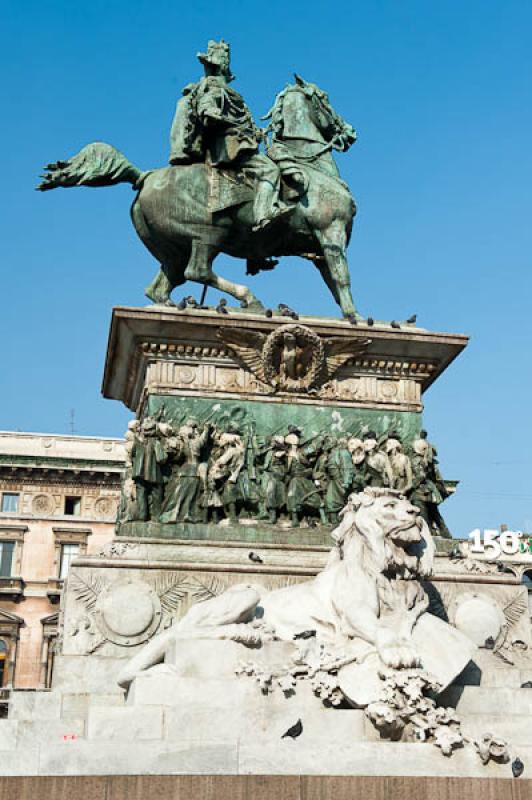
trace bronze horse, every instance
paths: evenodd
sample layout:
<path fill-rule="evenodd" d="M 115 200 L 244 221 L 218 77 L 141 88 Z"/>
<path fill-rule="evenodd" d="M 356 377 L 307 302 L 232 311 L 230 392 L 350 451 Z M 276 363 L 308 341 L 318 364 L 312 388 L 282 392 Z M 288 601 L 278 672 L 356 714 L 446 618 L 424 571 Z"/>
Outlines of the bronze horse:
<path fill-rule="evenodd" d="M 160 270 L 145 293 L 154 303 L 173 305 L 170 295 L 173 289 L 188 280 L 218 289 L 235 297 L 251 310 L 264 308 L 248 287 L 218 276 L 213 270 L 213 260 L 221 252 L 247 260 L 249 275 L 274 267 L 278 256 L 299 255 L 310 260 L 316 265 L 345 317 L 356 319 L 346 253 L 356 207 L 348 186 L 340 179 L 331 150 L 348 150 L 356 137 L 354 129 L 333 110 L 326 94 L 315 85 L 296 76 L 296 82 L 280 93 L 267 117 L 271 136 L 267 152 L 281 167 L 284 200 L 293 204 L 293 212 L 262 230 L 253 230 L 253 183 L 245 175 L 202 163 L 166 167 L 142 172 L 114 147 L 101 142 L 89 144 L 71 159 L 49 164 L 38 190 L 84 185 L 96 187 L 128 182 L 138 191 L 131 209 L 132 220 L 139 237 L 160 264 Z"/>

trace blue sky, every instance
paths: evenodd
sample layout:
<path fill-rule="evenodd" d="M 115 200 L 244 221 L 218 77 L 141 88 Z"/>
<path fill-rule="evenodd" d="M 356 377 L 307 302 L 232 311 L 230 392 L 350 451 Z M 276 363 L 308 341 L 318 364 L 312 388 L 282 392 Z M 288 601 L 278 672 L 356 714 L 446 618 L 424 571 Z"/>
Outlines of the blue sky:
<path fill-rule="evenodd" d="M 361 311 L 381 319 L 404 318 L 416 311 L 419 325 L 438 331 L 464 332 L 472 336 L 469 348 L 425 396 L 425 422 L 439 450 L 444 475 L 462 480 L 457 494 L 443 508 L 455 535 L 503 523 L 532 530 L 531 338 L 532 260 L 532 47 L 532 4 L 523 1 L 363 2 L 193 2 L 123 1 L 2 3 L 2 126 L 0 130 L 3 186 L 1 254 L 3 298 L 0 328 L 2 351 L 0 428 L 68 433 L 71 409 L 75 409 L 75 431 L 81 434 L 121 435 L 130 414 L 117 403 L 100 398 L 100 385 L 112 305 L 144 305 L 144 290 L 157 266 L 136 236 L 129 219 L 131 188 L 60 190 L 43 195 L 32 190 L 44 163 L 74 154 L 86 143 L 100 138 L 115 145 L 143 170 L 167 162 L 168 132 L 180 88 L 202 74 L 194 55 L 209 39 L 224 36 L 231 44 L 235 82 L 258 119 L 295 70 L 329 91 L 334 107 L 356 127 L 360 138 L 350 152 L 337 158 L 341 173 L 350 184 L 359 208 L 349 253 L 354 291 Z M 269 306 L 286 299 L 302 313 L 337 313 L 312 266 L 297 259 L 285 259 L 276 271 L 253 279 L 254 290 Z M 219 257 L 218 270 L 242 279 L 244 264 Z"/>

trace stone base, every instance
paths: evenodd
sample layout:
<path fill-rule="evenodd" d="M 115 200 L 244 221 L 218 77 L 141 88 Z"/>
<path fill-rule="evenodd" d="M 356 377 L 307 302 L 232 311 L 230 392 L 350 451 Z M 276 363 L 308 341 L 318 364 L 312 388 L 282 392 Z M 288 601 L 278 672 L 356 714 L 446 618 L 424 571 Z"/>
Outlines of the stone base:
<path fill-rule="evenodd" d="M 482 764 L 471 744 L 447 758 L 432 745 L 383 741 L 360 709 L 327 707 L 303 684 L 292 697 L 279 690 L 265 697 L 252 677 L 233 677 L 232 672 L 243 646 L 226 642 L 225 657 L 213 659 L 211 650 L 221 651 L 221 642 L 200 642 L 205 657 L 190 672 L 177 653 L 169 656 L 169 664 L 134 680 L 127 699 L 120 690 L 80 692 L 56 689 L 46 692 L 14 692 L 10 719 L 0 721 L 0 775 L 193 775 L 230 776 L 263 775 L 272 788 L 281 785 L 269 776 L 329 776 L 401 776 L 417 797 L 433 796 L 420 793 L 424 777 L 481 778 L 486 793 L 490 778 L 512 779 L 511 764 Z M 481 653 L 482 668 L 466 670 L 449 690 L 445 702 L 454 701 L 465 733 L 475 737 L 486 731 L 509 739 L 513 758 L 518 754 L 525 765 L 525 777 L 532 768 L 532 690 L 518 688 L 532 673 L 498 665 L 492 653 Z M 282 738 L 283 733 L 300 718 L 304 731 L 296 740 Z M 342 786 L 354 790 L 363 786 L 353 777 Z M 76 667 L 74 660 L 58 663 L 59 670 Z M 454 793 L 440 797 L 460 797 L 460 784 L 452 783 Z M 169 670 L 176 667 L 184 674 L 178 677 Z M 267 647 L 263 657 L 272 658 Z M 480 679 L 479 686 L 468 682 Z"/>
<path fill-rule="evenodd" d="M 251 546 L 255 543 L 301 545 L 310 545 L 330 547 L 332 539 L 330 535 L 333 525 L 312 527 L 303 525 L 293 528 L 288 521 L 273 525 L 263 524 L 253 519 L 243 519 L 236 524 L 225 520 L 217 524 L 193 523 L 169 523 L 132 521 L 121 523 L 117 531 L 118 540 L 123 538 L 175 540 L 205 542 L 213 541 L 226 542 L 245 542 Z"/>
<path fill-rule="evenodd" d="M 71 800 L 85 800 L 90 797 L 96 800 L 129 800 L 133 797 L 145 800 L 190 800 L 272 800 L 279 798 L 286 800 L 337 800 L 347 798 L 378 798 L 382 800 L 419 800 L 427 798 L 482 800 L 506 800 L 510 797 L 508 781 L 498 779 L 398 777 L 306 776 L 301 775 L 281 776 L 219 776 L 183 775 L 161 776 L 143 775 L 120 776 L 43 777 L 26 777 L 2 778 L 2 786 L 7 797 L 27 798 L 34 797 L 67 797 Z M 512 797 L 527 798 L 532 797 L 532 781 L 521 778 L 514 786 Z"/>
<path fill-rule="evenodd" d="M 323 545 L 238 541 L 145 540 L 124 538 L 113 542 L 101 556 L 80 558 L 72 564 L 63 599 L 63 653 L 56 658 L 51 692 L 13 692 L 9 720 L 0 721 L 0 775 L 303 775 L 356 775 L 490 777 L 512 778 L 510 765 L 482 765 L 471 744 L 446 759 L 433 745 L 382 741 L 362 710 L 327 707 L 303 685 L 294 696 L 286 696 L 278 688 L 273 696 L 263 696 L 252 677 L 234 677 L 234 668 L 240 659 L 256 660 L 258 651 L 228 642 L 195 643 L 206 652 L 192 665 L 183 649 L 169 654 L 168 663 L 134 680 L 127 697 L 115 682 L 123 663 L 153 635 L 184 614 L 191 604 L 214 595 L 235 583 L 259 583 L 269 588 L 305 580 L 323 568 L 329 549 Z M 507 665 L 490 650 L 475 649 L 473 661 L 441 697 L 442 704 L 456 706 L 466 734 L 476 737 L 486 731 L 508 739 L 513 754 L 520 757 L 532 774 L 532 690 L 519 688 L 532 678 L 532 668 Z M 443 554 L 436 559 L 436 575 L 430 586 L 432 610 L 451 621 L 464 596 L 484 597 L 513 612 L 509 637 L 531 646 L 525 589 L 511 576 L 504 574 L 473 574 Z M 296 741 L 280 737 L 300 718 L 304 732 Z M 275 643 L 278 652 L 292 646 Z M 213 657 L 212 649 L 224 645 Z"/>

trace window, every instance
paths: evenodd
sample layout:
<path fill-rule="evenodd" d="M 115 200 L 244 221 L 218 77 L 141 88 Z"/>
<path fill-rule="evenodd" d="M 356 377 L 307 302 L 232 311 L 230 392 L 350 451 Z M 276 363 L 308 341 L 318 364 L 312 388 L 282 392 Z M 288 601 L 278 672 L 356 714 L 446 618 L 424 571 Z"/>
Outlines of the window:
<path fill-rule="evenodd" d="M 17 513 L 18 509 L 19 495 L 18 493 L 3 493 L 1 503 L 1 512 Z"/>
<path fill-rule="evenodd" d="M 71 561 L 78 555 L 80 548 L 79 544 L 75 543 L 61 544 L 60 564 L 59 579 L 64 580 L 67 576 Z"/>
<path fill-rule="evenodd" d="M 11 541 L 0 541 L 0 577 L 10 577 L 12 573 L 12 565 L 15 542 Z"/>
<path fill-rule="evenodd" d="M 0 639 L 0 687 L 3 687 L 5 685 L 7 674 L 7 663 L 8 649 L 7 645 L 5 641 Z"/>
<path fill-rule="evenodd" d="M 532 571 L 528 570 L 528 571 L 524 572 L 521 582 L 526 586 L 528 591 L 532 593 Z"/>
<path fill-rule="evenodd" d="M 81 512 L 81 497 L 77 496 L 66 496 L 65 499 L 64 511 L 65 515 L 80 516 Z"/>

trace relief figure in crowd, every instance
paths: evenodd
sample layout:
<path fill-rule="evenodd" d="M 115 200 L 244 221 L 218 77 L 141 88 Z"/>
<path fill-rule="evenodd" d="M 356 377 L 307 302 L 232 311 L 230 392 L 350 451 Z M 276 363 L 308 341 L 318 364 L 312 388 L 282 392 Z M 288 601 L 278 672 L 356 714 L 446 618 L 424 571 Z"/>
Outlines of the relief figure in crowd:
<path fill-rule="evenodd" d="M 288 446 L 287 467 L 288 484 L 287 489 L 287 510 L 290 516 L 292 527 L 298 527 L 305 512 L 310 511 L 318 511 L 321 523 L 327 523 L 324 505 L 320 489 L 313 481 L 313 463 L 317 454 L 316 442 L 302 443 L 302 429 L 296 426 L 290 425 L 285 441 Z"/>
<path fill-rule="evenodd" d="M 158 517 L 160 513 L 163 499 L 163 477 L 162 466 L 167 458 L 167 454 L 159 436 L 156 421 L 150 417 L 146 417 L 140 426 L 140 430 L 135 437 L 131 446 L 132 478 L 135 484 L 137 513 L 140 520 L 147 521 Z"/>
<path fill-rule="evenodd" d="M 223 417 L 216 423 L 211 418 L 202 425 L 192 417 L 176 428 L 160 415 L 130 423 L 125 439 L 126 463 L 117 525 L 133 522 L 234 524 L 257 522 L 261 523 L 313 527 L 317 524 L 335 524 L 348 496 L 367 487 L 396 489 L 418 507 L 434 535 L 451 536 L 437 507 L 450 495 L 439 470 L 436 450 L 422 430 L 410 444 L 404 442 L 396 428 L 379 435 L 373 430 L 336 436 L 327 431 L 313 431 L 311 438 L 305 440 L 303 428 L 292 424 L 264 438 L 257 436 L 254 422 L 239 422 Z"/>
<path fill-rule="evenodd" d="M 246 447 L 237 425 L 230 425 L 227 432 L 222 433 L 219 440 L 219 445 L 222 451 L 213 468 L 216 473 L 221 475 L 225 478 L 222 493 L 222 501 L 225 515 L 232 523 L 237 521 L 237 505 L 246 499 L 242 488 L 242 473 L 245 463 Z"/>
<path fill-rule="evenodd" d="M 353 485 L 354 469 L 352 458 L 347 446 L 346 438 L 341 438 L 336 442 L 332 438 L 327 454 L 325 465 L 326 482 L 325 505 L 328 521 L 335 525 L 338 521 L 338 514 L 345 506 Z"/>
<path fill-rule="evenodd" d="M 392 478 L 392 483 L 390 487 L 397 490 L 406 495 L 412 490 L 413 482 L 413 476 L 411 460 L 403 451 L 403 447 L 394 431 L 394 435 L 389 437 L 386 442 L 386 452 L 389 459 Z"/>
<path fill-rule="evenodd" d="M 278 517 L 286 503 L 287 448 L 284 437 L 280 435 L 273 435 L 265 451 L 261 469 L 261 476 L 260 493 L 261 497 L 259 519 L 273 523 L 277 522 Z"/>
<path fill-rule="evenodd" d="M 364 448 L 366 455 L 365 459 L 366 473 L 366 485 L 377 488 L 390 487 L 393 482 L 393 477 L 389 459 L 387 454 L 379 448 L 379 443 L 377 435 L 374 431 L 368 431 L 364 436 Z"/>
<path fill-rule="evenodd" d="M 347 448 L 351 456 L 351 460 L 353 465 L 353 474 L 351 491 L 361 491 L 367 484 L 366 457 L 366 453 L 363 440 L 357 436 L 351 436 L 347 442 Z"/>
<path fill-rule="evenodd" d="M 198 520 L 198 503 L 202 472 L 201 457 L 203 449 L 207 442 L 210 432 L 210 425 L 205 425 L 201 431 L 197 420 L 190 418 L 179 429 L 177 435 L 168 437 L 167 446 L 171 461 L 171 472 L 166 487 L 164 503 L 160 517 L 160 522 L 193 522 Z"/>
<path fill-rule="evenodd" d="M 419 508 L 422 516 L 432 531 L 446 538 L 452 537 L 440 512 L 438 506 L 450 495 L 439 471 L 435 448 L 428 442 L 426 431 L 422 430 L 419 435 L 414 441 L 412 447 L 413 451 L 412 458 L 413 482 L 410 496 L 411 502 Z"/>

